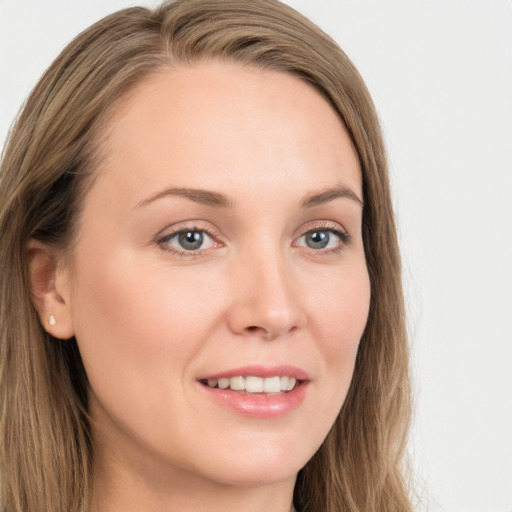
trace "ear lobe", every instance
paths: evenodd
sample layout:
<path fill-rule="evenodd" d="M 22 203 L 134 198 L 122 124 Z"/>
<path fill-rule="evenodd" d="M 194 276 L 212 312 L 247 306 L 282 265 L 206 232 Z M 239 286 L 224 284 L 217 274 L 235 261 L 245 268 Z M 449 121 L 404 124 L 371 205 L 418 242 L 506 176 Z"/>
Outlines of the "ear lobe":
<path fill-rule="evenodd" d="M 50 247 L 36 240 L 30 240 L 26 247 L 29 270 L 29 276 L 30 288 L 34 305 L 39 314 L 40 320 L 45 330 L 54 337 L 62 339 L 68 339 L 74 336 L 74 331 L 69 301 L 69 287 L 63 271 L 63 262 Z"/>

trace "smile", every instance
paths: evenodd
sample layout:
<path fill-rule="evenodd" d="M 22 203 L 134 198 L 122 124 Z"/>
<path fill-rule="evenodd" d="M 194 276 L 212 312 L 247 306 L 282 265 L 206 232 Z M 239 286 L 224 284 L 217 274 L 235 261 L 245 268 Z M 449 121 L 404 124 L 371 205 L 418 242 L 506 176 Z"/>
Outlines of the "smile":
<path fill-rule="evenodd" d="M 255 418 L 275 418 L 285 416 L 301 406 L 306 397 L 311 379 L 307 372 L 295 366 L 288 365 L 270 366 L 251 365 L 223 371 L 216 374 L 202 376 L 196 381 L 202 392 L 214 402 L 229 411 Z"/>
<path fill-rule="evenodd" d="M 294 389 L 298 382 L 296 378 L 284 375 L 284 376 L 259 377 L 257 376 L 234 376 L 230 378 L 225 377 L 216 379 L 208 379 L 202 382 L 211 388 L 225 389 L 229 389 L 243 393 L 252 394 L 273 394 L 289 392 Z"/>

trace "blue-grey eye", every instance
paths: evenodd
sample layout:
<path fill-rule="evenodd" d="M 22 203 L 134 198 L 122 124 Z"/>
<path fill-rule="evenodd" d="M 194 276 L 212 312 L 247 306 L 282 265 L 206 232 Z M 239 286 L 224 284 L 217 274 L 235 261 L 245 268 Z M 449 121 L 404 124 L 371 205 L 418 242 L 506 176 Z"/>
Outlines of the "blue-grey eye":
<path fill-rule="evenodd" d="M 338 247 L 343 243 L 344 239 L 343 234 L 331 229 L 316 229 L 307 232 L 299 238 L 297 245 L 304 246 L 316 250 L 329 249 Z"/>
<path fill-rule="evenodd" d="M 212 239 L 205 231 L 189 229 L 191 230 L 187 230 L 181 231 L 169 237 L 166 243 L 174 248 L 185 251 L 196 251 L 212 247 L 213 243 Z"/>
<path fill-rule="evenodd" d="M 329 243 L 330 239 L 330 233 L 326 231 L 314 231 L 308 232 L 305 236 L 305 241 L 307 246 L 313 249 L 323 249 L 327 247 Z"/>

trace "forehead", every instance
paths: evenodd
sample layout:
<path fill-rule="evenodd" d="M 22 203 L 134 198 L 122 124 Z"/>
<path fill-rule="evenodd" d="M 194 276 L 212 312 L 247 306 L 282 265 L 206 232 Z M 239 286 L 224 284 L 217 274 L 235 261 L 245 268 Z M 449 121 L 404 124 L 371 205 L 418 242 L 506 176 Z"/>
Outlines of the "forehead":
<path fill-rule="evenodd" d="M 171 69 L 150 77 L 138 85 L 117 107 L 107 132 L 106 153 L 99 170 L 124 179 L 129 177 L 138 192 L 147 191 L 149 187 L 167 186 L 170 178 L 175 186 L 192 186 L 212 189 L 232 182 L 232 174 L 243 174 L 246 181 L 254 180 L 253 186 L 265 186 L 264 181 L 272 182 L 276 175 L 286 175 L 290 183 L 307 174 L 336 182 L 341 180 L 361 194 L 361 180 L 358 158 L 348 134 L 334 109 L 315 88 L 291 74 L 226 63 L 212 62 Z"/>

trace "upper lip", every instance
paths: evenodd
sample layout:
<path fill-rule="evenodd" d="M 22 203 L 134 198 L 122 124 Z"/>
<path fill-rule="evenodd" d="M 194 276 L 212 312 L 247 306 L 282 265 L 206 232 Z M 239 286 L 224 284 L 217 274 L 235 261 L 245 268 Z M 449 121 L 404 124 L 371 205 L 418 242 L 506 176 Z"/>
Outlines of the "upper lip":
<path fill-rule="evenodd" d="M 245 367 L 234 368 L 203 376 L 199 380 L 215 379 L 236 377 L 239 376 L 253 376 L 265 378 L 267 377 L 282 376 L 294 377 L 296 379 L 300 381 L 310 380 L 309 376 L 306 371 L 298 367 L 291 365 L 265 366 L 263 365 L 250 365 Z"/>

